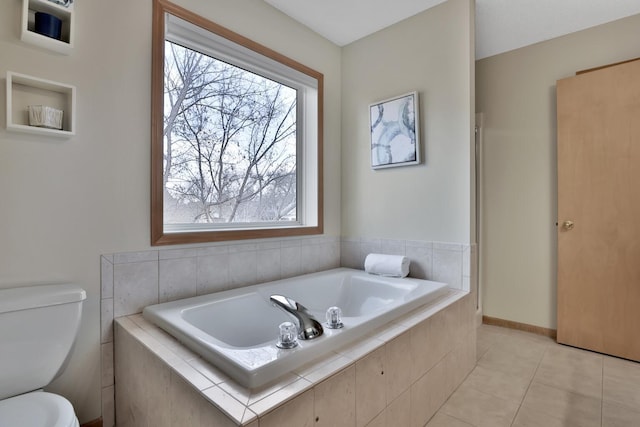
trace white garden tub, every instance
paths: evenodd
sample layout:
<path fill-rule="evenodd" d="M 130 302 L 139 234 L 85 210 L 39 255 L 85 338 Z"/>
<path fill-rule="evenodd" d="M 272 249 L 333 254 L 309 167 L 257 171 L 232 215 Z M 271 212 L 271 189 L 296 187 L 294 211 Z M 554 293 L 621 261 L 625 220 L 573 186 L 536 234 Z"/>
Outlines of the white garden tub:
<path fill-rule="evenodd" d="M 265 384 L 319 357 L 416 308 L 429 303 L 447 293 L 447 284 L 410 278 L 399 279 L 371 275 L 359 270 L 340 268 L 242 288 L 145 307 L 143 316 L 169 333 L 245 387 L 254 388 Z M 344 326 L 341 330 L 324 327 L 324 334 L 312 340 L 300 340 L 298 347 L 286 350 L 276 347 L 279 324 L 285 321 L 297 323 L 294 318 L 272 304 L 269 299 L 274 294 L 284 295 L 307 307 L 308 311 L 324 325 L 326 309 L 335 305 L 342 309 Z"/>

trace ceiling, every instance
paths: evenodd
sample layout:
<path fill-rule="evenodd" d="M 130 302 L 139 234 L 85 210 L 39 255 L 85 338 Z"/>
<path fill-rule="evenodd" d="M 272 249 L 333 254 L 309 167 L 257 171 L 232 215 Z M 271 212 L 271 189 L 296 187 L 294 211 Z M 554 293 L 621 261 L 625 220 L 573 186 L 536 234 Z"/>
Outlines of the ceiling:
<path fill-rule="evenodd" d="M 628 16 L 640 13 L 640 0 L 476 0 L 476 60 L 598 25 Z M 343 46 L 439 4 L 446 0 L 324 0 L 320 1 L 302 0 L 265 0 L 265 1 L 339 46 Z"/>

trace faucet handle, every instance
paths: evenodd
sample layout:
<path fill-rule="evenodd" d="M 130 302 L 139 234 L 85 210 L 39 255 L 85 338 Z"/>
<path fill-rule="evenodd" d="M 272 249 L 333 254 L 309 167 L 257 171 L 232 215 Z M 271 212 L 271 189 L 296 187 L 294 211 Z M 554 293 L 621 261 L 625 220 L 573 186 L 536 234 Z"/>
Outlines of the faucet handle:
<path fill-rule="evenodd" d="M 338 329 L 343 327 L 344 325 L 342 321 L 342 310 L 338 307 L 334 306 L 327 309 L 326 316 L 326 321 L 327 321 L 326 325 L 331 329 Z"/>
<path fill-rule="evenodd" d="M 297 328 L 294 323 L 290 322 L 284 322 L 279 325 L 279 336 L 276 345 L 278 348 L 287 349 L 295 348 L 298 344 L 297 339 Z"/>

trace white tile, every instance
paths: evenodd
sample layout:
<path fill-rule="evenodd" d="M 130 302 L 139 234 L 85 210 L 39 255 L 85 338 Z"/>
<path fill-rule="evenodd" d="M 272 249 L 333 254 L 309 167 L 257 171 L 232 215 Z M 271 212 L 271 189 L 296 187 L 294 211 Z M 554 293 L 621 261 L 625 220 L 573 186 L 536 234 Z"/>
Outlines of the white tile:
<path fill-rule="evenodd" d="M 312 384 L 303 378 L 300 378 L 293 382 L 273 393 L 251 405 L 249 409 L 261 417 L 268 412 L 279 406 L 283 403 L 292 399 L 294 400 L 305 390 L 311 388 Z M 302 394 L 307 395 L 310 393 L 313 398 L 313 391 L 311 391 Z"/>
<path fill-rule="evenodd" d="M 280 251 L 281 255 L 280 263 L 281 269 L 281 278 L 287 278 L 296 276 L 301 274 L 302 270 L 301 261 L 301 247 L 299 241 L 293 241 L 299 244 L 296 245 L 288 246 L 283 246 Z M 287 241 L 288 244 L 292 244 L 292 241 Z"/>
<path fill-rule="evenodd" d="M 410 329 L 404 325 L 397 323 L 388 323 L 369 334 L 371 337 L 386 343 L 394 339 L 403 333 Z"/>
<path fill-rule="evenodd" d="M 384 342 L 376 338 L 369 336 L 367 336 L 353 343 L 340 348 L 336 350 L 336 353 L 340 354 L 353 361 L 361 359 L 362 357 L 383 346 Z"/>
<path fill-rule="evenodd" d="M 101 384 L 102 388 L 110 386 L 114 384 L 114 349 L 113 342 L 108 342 L 110 343 L 101 344 Z"/>
<path fill-rule="evenodd" d="M 416 242 L 407 243 L 406 250 L 406 255 L 410 260 L 410 277 L 430 280 L 433 276 L 433 252 L 432 245 L 429 241 L 422 244 Z"/>
<path fill-rule="evenodd" d="M 224 372 L 217 368 L 207 361 L 203 359 L 198 357 L 190 360 L 186 362 L 188 363 L 203 375 L 210 381 L 215 384 L 219 384 L 226 381 L 230 381 L 230 378 Z"/>
<path fill-rule="evenodd" d="M 196 295 L 197 275 L 197 258 L 196 257 L 186 258 L 164 259 L 159 261 L 159 301 L 162 302 L 172 301 L 184 298 L 192 297 Z"/>
<path fill-rule="evenodd" d="M 172 249 L 159 251 L 159 260 L 175 259 L 184 258 L 194 258 L 198 256 L 199 248 L 193 248 L 191 249 Z"/>
<path fill-rule="evenodd" d="M 114 267 L 112 262 L 108 260 L 105 256 L 101 256 L 101 299 L 108 298 L 113 298 L 114 272 Z"/>
<path fill-rule="evenodd" d="M 363 238 L 361 241 L 360 251 L 361 249 L 361 257 L 363 261 L 363 266 L 367 255 L 371 253 L 380 253 L 381 247 L 380 239 L 375 239 Z"/>
<path fill-rule="evenodd" d="M 141 251 L 137 252 L 132 252 L 118 253 L 114 254 L 114 264 L 131 263 L 137 263 L 149 261 L 158 261 L 158 251 Z"/>
<path fill-rule="evenodd" d="M 341 250 L 340 254 L 341 258 L 341 266 L 350 268 L 359 269 L 363 269 L 364 261 L 361 255 L 360 250 L 360 242 L 346 241 L 343 240 L 341 243 Z"/>
<path fill-rule="evenodd" d="M 100 303 L 101 303 L 101 342 L 104 343 L 113 341 L 113 323 L 114 315 L 113 308 L 114 302 L 112 297 L 108 299 L 102 299 Z"/>
<path fill-rule="evenodd" d="M 247 407 L 239 402 L 219 387 L 217 386 L 213 386 L 202 391 L 202 392 L 206 399 L 213 403 L 223 412 L 233 419 L 241 422 L 244 416 Z"/>
<path fill-rule="evenodd" d="M 281 277 L 281 254 L 279 246 L 277 249 L 264 249 L 256 252 L 256 283 L 262 283 L 280 279 Z"/>
<path fill-rule="evenodd" d="M 302 239 L 298 237 L 293 237 L 289 238 L 285 238 L 280 241 L 280 244 L 281 248 L 300 248 Z"/>
<path fill-rule="evenodd" d="M 228 245 L 224 244 L 215 244 L 209 246 L 197 248 L 197 257 L 206 257 L 216 255 L 220 255 L 229 253 Z"/>
<path fill-rule="evenodd" d="M 337 354 L 328 361 L 315 369 L 305 372 L 299 374 L 309 381 L 315 384 L 323 380 L 345 368 L 354 364 L 353 360 Z"/>
<path fill-rule="evenodd" d="M 115 403 L 114 386 L 112 385 L 108 387 L 102 388 L 101 393 L 102 424 L 103 427 L 115 427 Z"/>
<path fill-rule="evenodd" d="M 405 254 L 405 240 L 389 239 L 380 239 L 380 253 L 384 254 L 404 256 Z"/>
<path fill-rule="evenodd" d="M 461 290 L 462 290 L 466 292 L 470 292 L 472 291 L 471 286 L 471 278 L 469 277 L 463 277 L 462 279 L 462 283 Z"/>
<path fill-rule="evenodd" d="M 463 277 L 470 277 L 471 275 L 471 246 L 469 245 L 464 245 L 463 249 L 462 268 L 462 273 Z"/>
<path fill-rule="evenodd" d="M 158 261 L 142 262 L 119 264 L 114 265 L 114 317 L 118 317 L 141 312 L 145 306 L 158 303 Z"/>
<path fill-rule="evenodd" d="M 433 275 L 432 280 L 445 283 L 451 287 L 457 289 L 462 289 L 462 252 L 460 251 L 444 250 L 434 247 L 433 252 Z"/>
<path fill-rule="evenodd" d="M 279 250 L 281 247 L 281 240 L 276 240 L 265 239 L 258 241 L 256 244 L 256 251 L 275 250 Z"/>
<path fill-rule="evenodd" d="M 463 244 L 458 243 L 438 242 L 433 242 L 433 249 L 436 250 L 442 250 L 451 251 L 462 252 L 463 248 Z"/>
<path fill-rule="evenodd" d="M 231 252 L 228 259 L 229 267 L 229 284 L 231 288 L 235 288 L 255 284 L 257 283 L 257 255 L 256 251 L 243 251 L 241 252 Z"/>
<path fill-rule="evenodd" d="M 320 261 L 319 270 L 327 270 L 340 267 L 340 243 L 336 241 L 330 241 L 320 245 L 321 249 L 319 261 Z"/>
<path fill-rule="evenodd" d="M 307 245 L 303 244 L 300 249 L 301 257 L 301 273 L 304 274 L 316 272 L 321 270 L 322 245 L 316 244 L 309 244 Z"/>
<path fill-rule="evenodd" d="M 245 405 L 249 406 L 286 387 L 300 378 L 296 375 L 291 373 L 290 374 L 286 374 L 275 381 L 256 389 L 247 389 L 236 382 L 230 379 L 219 384 L 219 387 L 231 395 L 237 400 Z"/>
<path fill-rule="evenodd" d="M 258 248 L 258 244 L 255 242 L 247 241 L 249 242 L 242 243 L 230 244 L 228 245 L 228 249 L 229 253 L 255 252 Z"/>
<path fill-rule="evenodd" d="M 197 295 L 207 294 L 221 291 L 229 288 L 229 256 L 226 252 L 214 255 L 199 256 L 197 260 Z"/>

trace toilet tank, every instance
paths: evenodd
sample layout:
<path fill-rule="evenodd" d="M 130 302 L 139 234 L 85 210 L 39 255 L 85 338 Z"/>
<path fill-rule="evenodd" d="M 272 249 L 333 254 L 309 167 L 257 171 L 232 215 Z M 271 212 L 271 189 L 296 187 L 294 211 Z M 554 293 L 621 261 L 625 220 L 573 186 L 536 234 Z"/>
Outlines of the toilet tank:
<path fill-rule="evenodd" d="M 0 289 L 0 399 L 42 388 L 51 382 L 61 370 L 73 346 L 80 323 L 83 301 L 86 297 L 85 290 L 73 285 L 63 284 L 59 285 L 44 285 L 5 289 Z"/>

